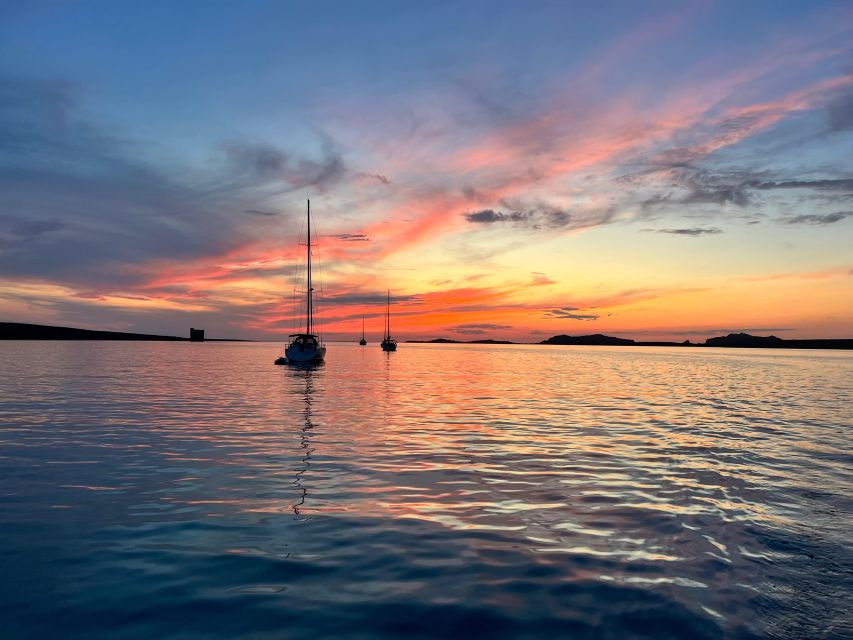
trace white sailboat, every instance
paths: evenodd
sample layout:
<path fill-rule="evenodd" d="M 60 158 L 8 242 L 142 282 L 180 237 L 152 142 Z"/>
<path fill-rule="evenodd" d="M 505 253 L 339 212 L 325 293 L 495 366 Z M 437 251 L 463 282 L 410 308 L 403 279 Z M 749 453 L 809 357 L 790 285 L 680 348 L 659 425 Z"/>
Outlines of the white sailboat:
<path fill-rule="evenodd" d="M 302 365 L 318 364 L 324 360 L 326 348 L 319 335 L 315 333 L 313 313 L 313 295 L 312 272 L 310 201 L 308 199 L 307 212 L 307 268 L 306 307 L 306 328 L 305 333 L 291 334 L 289 343 L 285 349 L 285 356 L 277 358 L 274 364 L 281 365 L 285 364 Z"/>
<path fill-rule="evenodd" d="M 389 289 L 386 306 L 386 312 L 384 336 L 381 345 L 382 350 L 388 352 L 397 351 L 397 344 L 396 340 L 392 339 L 390 333 L 390 291 Z"/>

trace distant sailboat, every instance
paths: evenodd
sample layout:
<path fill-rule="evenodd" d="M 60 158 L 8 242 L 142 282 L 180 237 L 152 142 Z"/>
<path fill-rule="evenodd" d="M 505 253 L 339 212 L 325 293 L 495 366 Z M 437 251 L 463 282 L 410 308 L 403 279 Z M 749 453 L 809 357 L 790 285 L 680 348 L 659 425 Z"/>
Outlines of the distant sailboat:
<path fill-rule="evenodd" d="M 381 347 L 383 351 L 389 352 L 397 350 L 397 343 L 390 335 L 390 290 L 388 292 L 386 307 L 385 330 L 383 339 L 381 343 Z"/>
<path fill-rule="evenodd" d="M 362 318 L 362 336 L 360 340 L 359 339 L 359 344 L 364 347 L 367 343 L 367 342 L 365 338 L 364 327 L 364 315 Z"/>
<path fill-rule="evenodd" d="M 306 331 L 302 333 L 289 335 L 291 339 L 285 350 L 285 356 L 277 358 L 274 364 L 281 365 L 286 364 L 303 365 L 316 364 L 322 362 L 326 352 L 326 348 L 315 331 L 313 313 L 312 257 L 311 252 L 311 232 L 310 199 L 307 206 L 307 245 L 306 249 L 307 257 L 306 318 Z"/>

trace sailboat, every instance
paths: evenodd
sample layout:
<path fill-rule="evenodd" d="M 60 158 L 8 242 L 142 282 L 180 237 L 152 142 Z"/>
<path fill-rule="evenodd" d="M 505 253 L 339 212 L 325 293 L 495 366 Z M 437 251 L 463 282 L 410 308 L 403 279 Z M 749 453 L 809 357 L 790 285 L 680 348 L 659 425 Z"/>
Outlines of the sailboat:
<path fill-rule="evenodd" d="M 385 327 L 384 336 L 381 345 L 382 350 L 387 352 L 396 351 L 397 349 L 397 343 L 390 335 L 390 291 L 389 289 L 387 298 L 386 309 Z"/>
<path fill-rule="evenodd" d="M 285 356 L 277 358 L 274 364 L 281 365 L 285 364 L 304 365 L 316 364 L 322 362 L 325 356 L 326 349 L 319 335 L 315 333 L 313 313 L 312 257 L 311 250 L 311 233 L 310 200 L 307 201 L 307 245 L 306 249 L 307 263 L 306 275 L 307 279 L 306 296 L 306 328 L 305 333 L 291 334 L 289 343 L 285 349 Z"/>
<path fill-rule="evenodd" d="M 368 343 L 367 342 L 365 338 L 364 327 L 364 315 L 362 318 L 362 336 L 360 340 L 359 341 L 359 345 L 364 346 Z"/>

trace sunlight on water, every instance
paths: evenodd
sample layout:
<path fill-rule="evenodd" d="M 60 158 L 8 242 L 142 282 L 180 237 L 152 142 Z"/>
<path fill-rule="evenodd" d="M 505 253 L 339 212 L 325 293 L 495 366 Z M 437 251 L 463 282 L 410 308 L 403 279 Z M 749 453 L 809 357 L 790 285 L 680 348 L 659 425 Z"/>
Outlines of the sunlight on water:
<path fill-rule="evenodd" d="M 310 371 L 272 365 L 281 348 L 274 344 L 13 342 L 0 344 L 0 509 L 0 637 L 360 637 L 409 635 L 438 637 L 783 638 L 843 637 L 853 625 L 844 595 L 851 590 L 853 456 L 850 452 L 852 355 L 844 352 L 438 345 L 401 345 L 399 353 L 385 354 L 377 346 L 331 345 L 326 366 Z"/>

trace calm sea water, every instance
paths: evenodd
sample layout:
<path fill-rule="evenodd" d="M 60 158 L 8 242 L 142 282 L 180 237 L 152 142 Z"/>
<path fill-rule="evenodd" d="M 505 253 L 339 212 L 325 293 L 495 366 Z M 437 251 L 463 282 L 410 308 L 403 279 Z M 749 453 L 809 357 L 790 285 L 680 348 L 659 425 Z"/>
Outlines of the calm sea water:
<path fill-rule="evenodd" d="M 279 344 L 5 342 L 0 351 L 0 638 L 266 638 L 371 637 L 512 638 L 851 638 L 853 578 L 853 458 L 851 454 L 853 354 L 840 352 L 574 347 L 402 345 L 397 353 L 385 354 L 377 346 L 331 345 L 326 366 L 310 371 L 273 366 Z"/>

